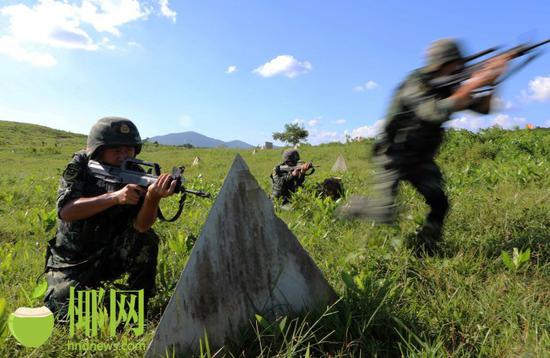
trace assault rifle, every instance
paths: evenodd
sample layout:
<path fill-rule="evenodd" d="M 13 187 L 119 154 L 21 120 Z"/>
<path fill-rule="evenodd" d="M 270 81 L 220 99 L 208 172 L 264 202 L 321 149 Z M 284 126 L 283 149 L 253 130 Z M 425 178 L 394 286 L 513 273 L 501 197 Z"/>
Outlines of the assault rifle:
<path fill-rule="evenodd" d="M 476 63 L 465 66 L 457 73 L 436 78 L 429 81 L 430 85 L 437 90 L 445 90 L 453 92 L 463 82 L 467 80 L 477 71 L 484 67 L 489 60 L 501 55 L 510 55 L 512 59 L 523 56 L 540 47 L 550 42 L 550 39 L 548 39 L 532 45 L 528 44 L 522 44 L 485 59 Z M 476 90 L 475 93 L 480 93 L 494 90 L 495 87 L 513 74 L 521 69 L 541 54 L 542 50 L 532 54 L 525 60 L 508 71 L 508 73 L 492 85 Z M 469 62 L 499 50 L 495 47 L 480 52 L 476 54 L 469 56 L 464 59 L 465 63 Z"/>
<path fill-rule="evenodd" d="M 292 166 L 286 165 L 280 165 L 279 168 L 280 171 L 286 173 L 291 173 L 295 170 L 299 168 L 303 163 Z M 313 174 L 315 171 L 315 167 L 312 162 L 308 162 L 312 165 L 311 166 L 310 168 L 304 175 L 308 176 Z"/>
<path fill-rule="evenodd" d="M 133 158 L 128 158 L 118 167 L 103 164 L 93 160 L 89 160 L 88 165 L 88 169 L 92 176 L 107 183 L 111 183 L 115 191 L 128 184 L 136 184 L 145 188 L 156 182 L 161 172 L 159 163 L 148 162 Z M 210 194 L 202 191 L 187 189 L 184 185 L 184 180 L 183 173 L 186 167 L 182 166 L 173 168 L 171 175 L 172 180 L 176 180 L 176 187 L 174 192 L 181 194 L 177 213 L 171 219 L 167 219 L 163 216 L 162 211 L 158 208 L 158 216 L 161 221 L 172 222 L 180 217 L 187 194 L 191 194 L 205 198 L 211 198 Z M 137 166 L 149 167 L 148 172 L 143 172 L 134 168 Z"/>

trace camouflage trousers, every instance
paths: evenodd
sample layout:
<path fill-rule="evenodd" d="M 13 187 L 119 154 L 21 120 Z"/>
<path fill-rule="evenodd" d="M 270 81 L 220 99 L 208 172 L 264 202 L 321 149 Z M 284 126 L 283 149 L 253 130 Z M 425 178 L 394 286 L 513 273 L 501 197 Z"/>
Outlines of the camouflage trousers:
<path fill-rule="evenodd" d="M 436 163 L 431 159 L 407 163 L 384 155 L 374 157 L 377 170 L 375 177 L 375 188 L 376 196 L 370 199 L 367 210 L 370 217 L 379 222 L 392 223 L 396 220 L 396 199 L 399 183 L 404 180 L 410 183 L 424 198 L 426 202 L 430 207 L 430 211 L 423 226 L 420 231 L 418 237 L 428 244 L 433 244 L 441 239 L 444 220 L 449 208 L 448 200 L 443 189 L 444 184 L 441 172 Z"/>
<path fill-rule="evenodd" d="M 75 290 L 98 289 L 103 282 L 116 280 L 124 274 L 128 273 L 127 285 L 124 289 L 133 290 L 144 289 L 145 307 L 148 301 L 156 292 L 155 281 L 159 239 L 152 229 L 144 233 L 140 233 L 131 228 L 113 239 L 113 244 L 97 253 L 89 260 L 81 264 L 69 267 L 62 267 L 56 268 L 48 267 L 45 274 L 48 286 L 44 301 L 46 306 L 60 317 L 66 316 L 68 308 L 70 292 L 70 287 L 75 287 Z"/>

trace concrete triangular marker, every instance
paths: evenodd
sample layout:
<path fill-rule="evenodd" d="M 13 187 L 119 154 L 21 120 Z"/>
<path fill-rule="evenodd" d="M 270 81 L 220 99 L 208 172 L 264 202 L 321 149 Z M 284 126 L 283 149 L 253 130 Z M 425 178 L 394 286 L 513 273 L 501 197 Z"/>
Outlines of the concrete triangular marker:
<path fill-rule="evenodd" d="M 331 167 L 331 172 L 346 172 L 347 170 L 347 166 L 344 158 L 342 154 L 340 154 L 337 159 L 332 168 Z"/>
<path fill-rule="evenodd" d="M 192 166 L 196 166 L 200 164 L 201 160 L 198 156 L 196 156 L 193 161 L 192 164 Z"/>
<path fill-rule="evenodd" d="M 311 258 L 284 222 L 275 215 L 273 205 L 250 172 L 241 156 L 237 155 L 197 240 L 172 296 L 165 310 L 146 353 L 146 357 L 164 356 L 168 352 L 171 358 L 173 350 L 176 356 L 198 352 L 199 340 L 203 338 L 206 330 L 211 350 L 215 350 L 223 346 L 225 341 L 237 338 L 241 328 L 248 326 L 257 313 L 267 317 L 297 313 L 313 309 L 323 309 L 337 298 L 335 293 Z"/>

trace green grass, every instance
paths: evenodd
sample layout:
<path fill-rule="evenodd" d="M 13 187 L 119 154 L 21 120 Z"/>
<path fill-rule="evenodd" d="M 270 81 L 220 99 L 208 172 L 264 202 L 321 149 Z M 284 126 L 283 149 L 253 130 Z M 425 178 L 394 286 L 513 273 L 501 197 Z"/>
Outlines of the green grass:
<path fill-rule="evenodd" d="M 421 198 L 409 185 L 402 185 L 399 198 L 402 208 L 398 226 L 376 226 L 360 221 L 338 221 L 332 218 L 336 203 L 314 197 L 312 182 L 331 176 L 330 169 L 339 154 L 344 154 L 350 172 L 342 175 L 347 193 L 367 194 L 372 171 L 369 157 L 371 142 L 304 146 L 300 149 L 303 160 L 312 160 L 319 167 L 305 190 L 296 194 L 292 211 L 277 211 L 310 254 L 342 299 L 327 311 L 270 322 L 258 320 L 218 356 L 306 356 L 519 357 L 541 357 L 550 355 L 550 132 L 544 129 L 507 131 L 492 129 L 475 134 L 464 131 L 451 131 L 437 159 L 443 170 L 451 203 L 445 234 L 444 253 L 440 256 L 421 259 L 415 257 L 405 244 L 407 237 L 414 233 L 428 210 Z M 72 357 L 74 353 L 66 349 L 68 329 L 58 325 L 47 343 L 35 350 L 18 345 L 14 338 L 2 331 L 7 314 L 22 306 L 38 306 L 42 301 L 32 298 L 36 279 L 43 270 L 46 241 L 55 234 L 55 200 L 59 176 L 73 153 L 85 146 L 86 137 L 33 125 L 0 121 L 0 246 L 0 357 Z M 270 192 L 270 171 L 280 160 L 280 150 L 263 150 L 252 156 L 252 150 L 210 149 L 187 149 L 146 144 L 139 158 L 159 162 L 165 170 L 177 165 L 185 164 L 188 187 L 217 193 L 236 153 L 241 153 L 262 188 Z M 154 228 L 162 238 L 157 275 L 158 294 L 150 303 L 155 318 L 148 322 L 145 335 L 131 342 L 148 344 L 213 201 L 189 197 L 182 217 L 173 224 L 156 223 Z M 531 250 L 528 261 L 516 267 L 506 265 L 502 257 L 503 250 L 512 258 L 515 247 L 519 253 Z M 175 199 L 162 204 L 168 216 L 177 208 Z M 196 155 L 203 160 L 197 168 L 190 165 Z M 136 352 L 115 355 L 133 357 L 144 352 Z M 95 353 L 107 357 L 115 353 Z"/>

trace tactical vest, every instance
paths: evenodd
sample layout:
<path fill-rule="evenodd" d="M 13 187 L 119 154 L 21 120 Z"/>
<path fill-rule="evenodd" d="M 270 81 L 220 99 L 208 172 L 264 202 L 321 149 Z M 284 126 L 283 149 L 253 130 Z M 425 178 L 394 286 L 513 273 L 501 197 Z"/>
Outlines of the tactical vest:
<path fill-rule="evenodd" d="M 117 244 L 113 241 L 127 229 L 133 227 L 133 221 L 142 205 L 142 201 L 137 205 L 116 205 L 97 214 L 87 219 L 68 222 L 58 219 L 58 227 L 56 235 L 49 243 L 51 254 L 46 266 L 53 267 L 69 267 L 82 264 L 100 255 L 106 249 Z M 110 184 L 89 175 L 87 167 L 88 157 L 84 152 L 75 153 L 72 163 L 77 163 L 79 172 L 83 174 L 79 179 L 83 184 L 82 197 L 93 197 L 118 189 L 109 187 Z M 59 189 L 60 193 L 64 190 L 71 190 L 61 184 Z"/>

